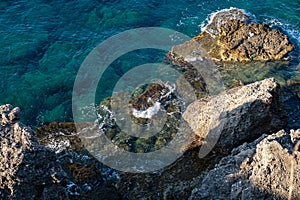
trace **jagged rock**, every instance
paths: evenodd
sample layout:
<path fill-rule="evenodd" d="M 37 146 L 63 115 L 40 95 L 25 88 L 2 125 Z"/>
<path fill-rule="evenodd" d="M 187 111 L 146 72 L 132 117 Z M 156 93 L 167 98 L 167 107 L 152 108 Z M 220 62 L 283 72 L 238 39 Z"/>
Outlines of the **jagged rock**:
<path fill-rule="evenodd" d="M 287 122 L 287 118 L 280 96 L 280 86 L 273 78 L 269 78 L 262 81 L 231 89 L 220 94 L 196 101 L 189 105 L 183 115 L 183 117 L 188 123 L 198 137 L 194 143 L 195 146 L 203 145 L 204 149 L 206 148 L 207 153 L 216 145 L 214 149 L 220 152 L 229 153 L 231 150 L 244 142 L 253 140 L 265 133 L 271 133 L 279 130 L 285 127 Z"/>
<path fill-rule="evenodd" d="M 300 139 L 300 130 L 295 131 L 291 130 L 289 134 L 282 130 L 269 136 L 264 135 L 251 143 L 245 143 L 232 151 L 231 155 L 225 157 L 210 171 L 207 174 L 198 187 L 194 189 L 189 199 L 252 199 L 288 199 L 290 189 L 292 184 L 292 199 L 300 199 L 300 155 L 298 151 L 293 148 Z M 290 181 L 291 173 L 293 178 L 292 182 Z M 294 156 L 292 156 L 292 152 L 294 152 Z M 291 171 L 293 166 L 293 171 Z"/>
<path fill-rule="evenodd" d="M 192 99 L 196 98 L 200 98 L 206 95 L 207 93 L 206 83 L 201 73 L 204 70 L 200 70 L 199 67 L 202 67 L 206 65 L 210 66 L 209 63 L 205 62 L 199 63 L 190 63 L 191 59 L 196 61 L 198 56 L 200 55 L 193 55 L 198 51 L 200 52 L 204 50 L 195 42 L 191 42 L 190 46 L 191 45 L 195 46 L 191 48 L 183 48 L 185 49 L 178 48 L 176 52 L 177 54 L 176 55 L 169 53 L 165 56 L 163 61 L 164 63 L 172 65 L 175 69 L 182 73 L 182 77 L 181 77 L 176 80 L 176 84 L 177 84 L 179 88 L 184 88 L 186 89 L 181 91 L 181 95 L 185 96 Z M 192 90 L 189 90 L 186 84 L 188 83 L 191 87 L 192 85 Z M 182 59 L 182 58 L 186 56 L 186 59 Z M 201 61 L 203 61 L 202 57 L 201 56 Z M 197 47 L 199 47 L 199 50 L 197 50 Z M 188 50 L 192 50 L 194 52 L 192 52 Z"/>
<path fill-rule="evenodd" d="M 0 106 L 0 178 L 0 199 L 68 199 L 68 196 L 63 185 L 66 177 L 60 166 L 56 163 L 57 158 L 54 152 L 38 144 L 34 137 L 31 129 L 19 122 L 20 116 L 20 108 L 13 108 L 10 104 Z M 54 192 L 52 190 L 59 191 L 59 193 Z"/>
<path fill-rule="evenodd" d="M 217 61 L 228 62 L 254 61 L 280 60 L 286 57 L 288 53 L 292 51 L 295 47 L 295 46 L 291 44 L 287 36 L 279 30 L 272 30 L 268 25 L 255 23 L 252 17 L 247 15 L 243 10 L 237 9 L 226 9 L 228 10 L 223 10 L 212 16 L 212 18 L 210 22 L 200 34 L 200 35 L 185 43 L 174 47 L 170 52 L 168 57 L 173 57 L 180 54 L 177 53 L 178 49 L 187 49 L 191 48 L 190 42 L 195 42 L 208 52 L 207 57 Z"/>

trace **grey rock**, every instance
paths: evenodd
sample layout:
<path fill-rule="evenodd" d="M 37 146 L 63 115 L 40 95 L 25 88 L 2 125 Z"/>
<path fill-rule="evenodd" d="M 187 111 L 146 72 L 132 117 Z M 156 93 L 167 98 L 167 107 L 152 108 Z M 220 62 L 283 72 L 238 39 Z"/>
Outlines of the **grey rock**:
<path fill-rule="evenodd" d="M 285 127 L 287 123 L 287 118 L 280 96 L 280 85 L 272 78 L 271 78 L 244 86 L 234 88 L 214 96 L 198 100 L 189 105 L 183 115 L 183 117 L 189 124 L 198 138 L 194 142 L 194 146 L 203 146 L 203 156 L 204 156 L 211 151 L 213 147 L 216 151 L 227 154 L 235 147 L 242 144 L 243 142 L 252 141 L 265 133 L 273 133 Z"/>
<path fill-rule="evenodd" d="M 293 162 L 294 173 L 292 174 L 293 180 L 292 199 L 300 199 L 300 175 L 299 171 L 300 167 L 299 151 L 294 151 L 294 147 L 300 139 L 300 130 L 295 131 L 291 129 L 290 134 L 282 130 L 274 134 L 268 136 L 264 135 L 251 143 L 245 143 L 237 148 L 235 148 L 229 156 L 225 157 L 211 170 L 207 173 L 199 187 L 194 189 L 189 199 L 271 199 L 288 199 L 290 185 L 291 183 L 290 179 L 292 167 L 291 163 Z M 295 155 L 292 156 L 293 150 Z"/>
<path fill-rule="evenodd" d="M 31 129 L 18 121 L 20 118 L 20 108 L 14 108 L 8 104 L 6 105 L 0 106 L 0 158 L 0 199 L 68 199 L 68 196 L 63 185 L 65 179 L 65 175 L 61 168 L 57 163 L 57 158 L 54 152 L 38 144 L 38 143 L 34 137 Z M 60 191 L 59 193 L 53 192 L 54 187 L 56 191 Z"/>

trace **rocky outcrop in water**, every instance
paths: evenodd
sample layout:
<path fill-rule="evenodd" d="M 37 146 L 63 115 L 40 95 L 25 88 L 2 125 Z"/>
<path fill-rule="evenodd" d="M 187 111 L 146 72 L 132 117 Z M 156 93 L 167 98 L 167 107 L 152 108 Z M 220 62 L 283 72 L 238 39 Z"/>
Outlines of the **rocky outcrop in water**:
<path fill-rule="evenodd" d="M 30 128 L 19 122 L 20 116 L 20 110 L 18 107 L 14 108 L 10 104 L 0 106 L 0 184 L 0 199 L 68 199 L 68 196 L 64 186 L 66 179 L 65 174 L 57 162 L 57 158 L 54 152 L 38 144 Z"/>
<path fill-rule="evenodd" d="M 204 148 L 210 148 L 217 142 L 215 149 L 220 152 L 229 153 L 231 149 L 241 144 L 246 141 L 250 141 L 257 138 L 262 134 L 275 132 L 285 127 L 287 123 L 287 118 L 280 96 L 280 85 L 272 78 L 236 88 L 226 91 L 218 95 L 196 101 L 189 105 L 183 115 L 183 117 L 194 131 L 197 137 L 197 141 L 194 141 L 194 145 L 204 145 Z"/>
<path fill-rule="evenodd" d="M 213 169 L 208 172 L 198 187 L 194 189 L 189 199 L 191 200 L 202 199 L 269 199 L 288 199 L 289 193 L 291 190 L 292 198 L 290 199 L 300 199 L 300 175 L 299 171 L 300 167 L 300 156 L 299 152 L 293 148 L 300 139 L 300 130 L 294 131 L 292 129 L 290 133 L 288 133 L 283 130 L 268 136 L 264 135 L 251 143 L 245 143 L 232 151 L 232 153 L 228 156 L 223 158 Z"/>
<path fill-rule="evenodd" d="M 257 61 L 280 60 L 286 57 L 288 53 L 292 51 L 295 47 L 290 42 L 287 36 L 279 30 L 272 30 L 267 24 L 256 23 L 252 17 L 247 15 L 243 10 L 237 9 L 230 9 L 226 10 L 223 10 L 213 15 L 209 23 L 201 33 L 202 34 L 192 39 L 200 46 L 208 52 L 207 56 L 213 60 L 225 62 Z M 189 49 L 191 41 L 185 43 L 174 47 L 170 53 L 170 57 L 176 57 L 177 53 L 177 49 Z"/>

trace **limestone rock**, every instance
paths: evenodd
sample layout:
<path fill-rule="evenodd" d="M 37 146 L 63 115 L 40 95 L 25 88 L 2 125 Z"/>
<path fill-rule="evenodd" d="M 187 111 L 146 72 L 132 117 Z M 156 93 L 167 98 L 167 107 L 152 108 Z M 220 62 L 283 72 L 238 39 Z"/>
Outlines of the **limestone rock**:
<path fill-rule="evenodd" d="M 280 97 L 280 85 L 272 78 L 247 85 L 231 89 L 218 95 L 198 100 L 189 105 L 183 115 L 183 117 L 189 124 L 198 138 L 194 143 L 195 146 L 204 145 L 204 148 L 208 148 L 207 153 L 215 146 L 215 150 L 225 153 L 229 153 L 232 148 L 236 147 L 244 142 L 253 140 L 265 133 L 271 133 L 279 130 L 285 127 L 287 120 L 286 114 Z"/>
<path fill-rule="evenodd" d="M 300 175 L 299 171 L 300 167 L 299 151 L 295 151 L 294 147 L 300 138 L 300 130 L 295 131 L 291 130 L 289 134 L 282 130 L 274 134 L 268 136 L 264 135 L 251 143 L 245 143 L 232 151 L 231 155 L 225 157 L 210 171 L 206 175 L 199 187 L 194 189 L 189 199 L 271 199 L 288 199 L 291 181 L 290 182 L 291 173 L 293 178 L 292 185 L 292 199 L 300 199 Z M 293 151 L 295 156 L 291 156 Z"/>
<path fill-rule="evenodd" d="M 279 30 L 272 30 L 267 24 L 256 23 L 252 17 L 247 15 L 243 10 L 237 9 L 226 9 L 228 10 L 223 10 L 212 16 L 212 18 L 210 22 L 200 34 L 191 41 L 196 41 L 199 46 L 200 46 L 208 52 L 207 57 L 217 61 L 226 62 L 257 61 L 280 60 L 286 57 L 288 53 L 292 51 L 295 47 L 289 40 L 287 36 Z M 191 40 L 183 44 L 177 46 L 181 49 L 186 49 L 191 48 L 190 45 Z M 173 48 L 169 54 L 179 54 L 175 51 L 179 48 Z"/>
<path fill-rule="evenodd" d="M 65 176 L 60 166 L 56 163 L 57 158 L 54 152 L 38 144 L 33 135 L 33 133 L 30 128 L 17 121 L 20 119 L 20 108 L 13 108 L 10 104 L 0 106 L 0 178 L 0 199 L 68 199 L 68 196 L 64 187 L 63 186 L 65 180 Z M 53 193 L 54 189 L 60 193 Z"/>

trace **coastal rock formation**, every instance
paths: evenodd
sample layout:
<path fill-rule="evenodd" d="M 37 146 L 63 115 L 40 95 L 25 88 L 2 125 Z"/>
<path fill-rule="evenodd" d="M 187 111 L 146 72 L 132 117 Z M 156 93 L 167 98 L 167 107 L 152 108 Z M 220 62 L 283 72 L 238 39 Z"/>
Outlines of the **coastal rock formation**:
<path fill-rule="evenodd" d="M 269 78 L 262 81 L 231 89 L 218 95 L 198 100 L 189 105 L 183 115 L 183 117 L 189 124 L 198 138 L 194 141 L 194 145 L 204 145 L 203 148 L 207 148 L 207 153 L 216 144 L 215 149 L 220 152 L 229 153 L 232 148 L 236 147 L 246 141 L 250 141 L 256 139 L 262 134 L 275 132 L 285 127 L 287 122 L 287 118 L 280 96 L 280 86 L 273 78 Z"/>
<path fill-rule="evenodd" d="M 70 199 L 100 199 L 126 199 L 146 199 L 144 198 L 155 199 L 164 198 L 171 199 L 186 199 L 191 193 L 193 188 L 196 188 L 203 177 L 203 171 L 217 163 L 214 159 L 198 159 L 198 148 L 187 152 L 171 166 L 153 173 L 131 173 L 119 172 L 104 165 L 95 159 L 86 151 L 82 147 L 82 142 L 77 138 L 74 124 L 70 123 L 52 123 L 45 126 L 39 127 L 36 133 L 39 142 L 55 151 L 58 157 L 58 161 L 64 170 L 68 175 L 69 180 L 73 182 L 67 188 Z"/>
<path fill-rule="evenodd" d="M 286 57 L 288 53 L 292 51 L 295 47 L 290 42 L 287 36 L 279 30 L 272 30 L 268 25 L 264 24 L 256 23 L 252 17 L 247 15 L 243 10 L 237 9 L 227 9 L 219 12 L 212 16 L 210 22 L 199 35 L 192 40 L 174 47 L 169 53 L 169 57 L 175 57 L 180 56 L 177 52 L 178 49 L 185 49 L 190 48 L 190 43 L 195 42 L 209 53 L 206 55 L 213 60 L 225 62 L 257 61 L 280 60 Z"/>
<path fill-rule="evenodd" d="M 0 199 L 68 199 L 68 195 L 63 185 L 65 181 L 65 175 L 61 167 L 57 163 L 57 158 L 54 152 L 38 144 L 30 128 L 19 122 L 20 116 L 20 110 L 18 107 L 14 108 L 10 104 L 0 106 L 0 154 Z"/>
<path fill-rule="evenodd" d="M 295 131 L 291 130 L 289 134 L 282 130 L 274 134 L 268 136 L 264 135 L 251 143 L 245 143 L 232 151 L 230 155 L 224 158 L 211 170 L 207 173 L 199 187 L 194 189 L 189 199 L 191 200 L 202 199 L 269 199 L 288 199 L 289 193 L 291 193 L 291 199 L 300 199 L 300 154 L 294 147 L 300 139 L 300 130 Z"/>
<path fill-rule="evenodd" d="M 96 199 L 100 196 L 104 199 L 120 199 L 124 198 L 131 199 L 185 199 L 189 197 L 197 199 L 201 195 L 207 195 L 202 190 L 206 190 L 213 192 L 214 188 L 210 184 L 208 179 L 211 175 L 205 173 L 210 169 L 220 160 L 220 156 L 213 153 L 202 159 L 198 158 L 199 146 L 190 149 L 180 158 L 170 166 L 152 173 L 131 173 L 119 172 L 104 165 L 91 156 L 84 148 L 73 123 L 54 123 L 38 128 L 36 135 L 40 143 L 53 150 L 53 152 L 37 144 L 29 128 L 19 123 L 20 112 L 18 108 L 13 109 L 10 105 L 1 106 L 1 135 L 1 157 L 1 168 L 6 170 L 1 172 L 1 176 L 6 178 L 1 181 L 1 198 L 18 198 L 29 199 L 29 194 L 23 191 L 31 191 L 30 198 L 35 195 L 37 199 L 50 199 L 52 195 L 59 195 L 64 198 L 75 199 Z M 285 115 L 282 109 L 279 96 L 279 86 L 274 79 L 266 79 L 266 80 L 224 92 L 216 96 L 207 98 L 191 104 L 187 111 L 198 111 L 191 108 L 200 102 L 205 103 L 199 108 L 207 110 L 207 115 L 211 112 L 218 113 L 228 130 L 221 130 L 229 137 L 220 139 L 223 150 L 229 151 L 231 147 L 235 146 L 242 142 L 239 138 L 253 139 L 261 134 L 258 130 L 268 132 L 285 125 Z M 282 152 L 270 146 L 270 153 L 263 152 L 257 155 L 257 163 L 266 160 L 263 156 L 272 155 L 269 159 L 273 162 L 273 158 L 277 158 L 275 152 Z M 267 186 L 261 194 L 269 194 L 270 189 L 266 183 L 270 179 L 263 179 L 266 175 L 261 175 L 259 179 L 251 178 L 252 182 Z M 248 187 L 246 183 L 251 183 L 247 179 L 245 184 L 241 186 L 237 183 L 231 187 L 236 189 L 234 194 L 229 194 L 234 198 L 244 192 L 240 192 L 239 188 Z M 18 151 L 18 138 L 20 138 L 21 147 L 26 151 L 19 151 L 23 160 L 13 159 L 19 155 L 7 152 Z M 151 92 L 147 89 L 137 93 L 136 98 L 142 94 L 146 95 L 145 91 Z M 231 168 L 224 168 L 223 173 L 233 173 Z M 23 133 L 16 132 L 14 127 L 22 127 Z M 281 175 L 277 175 L 276 169 L 272 176 L 281 180 Z M 15 167 L 5 168 L 6 164 L 11 162 Z M 257 167 L 253 171 L 258 174 L 261 168 Z M 225 109 L 220 105 L 213 103 L 221 103 L 227 105 Z M 293 142 L 300 137 L 294 134 Z M 284 148 L 292 148 L 294 144 L 286 147 L 283 143 Z M 214 196 L 207 196 L 214 198 L 218 196 L 217 191 Z M 267 169 L 260 173 L 268 174 Z M 246 174 L 249 167 L 242 171 Z M 216 119 L 212 116 L 206 120 Z M 11 146 L 6 142 L 9 138 Z M 62 177 L 62 169 L 66 175 Z M 230 129 L 233 134 L 228 136 Z M 244 151 L 240 156 L 247 155 Z M 299 185 L 295 178 L 294 184 Z M 282 160 L 288 160 L 286 155 Z M 205 116 L 198 112 L 198 116 Z M 252 151 L 255 153 L 256 145 Z M 244 135 L 244 130 L 249 135 Z M 286 169 L 290 166 L 283 165 Z M 145 109 L 151 105 L 145 105 Z M 258 166 L 266 166 L 262 163 Z M 56 175 L 50 174 L 56 171 Z M 281 194 L 278 188 L 278 196 Z M 59 199 L 55 196 L 51 199 Z M 46 165 L 48 172 L 44 169 Z M 237 148 L 244 148 L 245 145 Z M 268 125 L 270 129 L 265 129 Z M 45 154 L 39 153 L 41 150 Z M 10 159 L 7 158 L 10 153 Z M 267 137 L 265 134 L 262 138 Z M 261 149 L 265 149 L 264 145 Z M 296 161 L 295 166 L 298 166 Z"/>
<path fill-rule="evenodd" d="M 187 152 L 170 167 L 154 173 L 138 174 L 120 173 L 120 181 L 117 186 L 121 192 L 126 198 L 131 199 L 135 198 L 140 199 L 186 199 L 189 195 L 195 186 L 202 182 L 206 170 L 210 169 L 213 163 L 217 162 L 222 154 L 217 154 L 213 151 L 204 158 L 199 158 L 198 155 L 202 152 L 201 149 L 205 144 L 205 135 L 214 123 L 218 125 L 214 130 L 220 131 L 220 139 L 216 146 L 215 150 L 221 151 L 221 153 L 229 153 L 234 148 L 246 141 L 252 141 L 259 137 L 265 133 L 270 133 L 286 126 L 286 115 L 282 105 L 279 92 L 280 88 L 277 82 L 272 78 L 245 86 L 224 92 L 219 95 L 197 101 L 189 105 L 183 116 L 195 132 L 198 138 Z M 210 149 L 206 149 L 208 154 Z"/>

